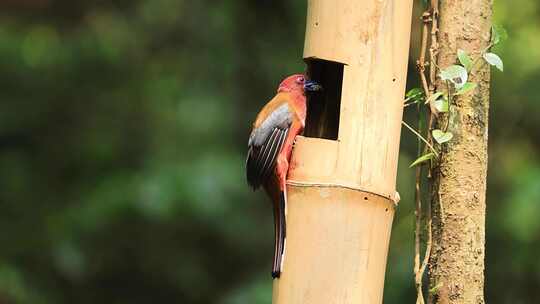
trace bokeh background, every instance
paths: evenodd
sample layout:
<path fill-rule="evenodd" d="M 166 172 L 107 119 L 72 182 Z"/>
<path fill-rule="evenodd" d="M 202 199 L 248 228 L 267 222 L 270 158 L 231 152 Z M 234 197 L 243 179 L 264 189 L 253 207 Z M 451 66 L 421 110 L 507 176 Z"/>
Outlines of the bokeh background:
<path fill-rule="evenodd" d="M 263 194 L 250 192 L 244 178 L 245 147 L 251 121 L 260 107 L 271 97 L 281 77 L 305 69 L 301 59 L 305 24 L 305 1 L 116 0 L 112 1 L 35 0 L 5 0 L 0 2 L 0 303 L 131 303 L 175 303 L 200 304 L 271 303 L 272 211 Z M 486 293 L 488 303 L 540 303 L 540 158 L 540 2 L 529 0 L 495 1 L 495 21 L 507 28 L 510 38 L 497 51 L 505 62 L 505 73 L 494 71 L 490 114 L 490 159 L 488 188 Z M 413 170 L 407 167 L 415 157 L 415 137 L 403 130 L 398 186 L 402 199 L 394 225 L 386 278 L 385 303 L 413 303 L 415 298 L 412 275 L 413 233 Z M 420 0 L 415 10 L 412 55 L 417 54 Z M 411 63 L 409 88 L 418 82 Z M 406 113 L 406 120 L 414 121 L 414 113 Z"/>

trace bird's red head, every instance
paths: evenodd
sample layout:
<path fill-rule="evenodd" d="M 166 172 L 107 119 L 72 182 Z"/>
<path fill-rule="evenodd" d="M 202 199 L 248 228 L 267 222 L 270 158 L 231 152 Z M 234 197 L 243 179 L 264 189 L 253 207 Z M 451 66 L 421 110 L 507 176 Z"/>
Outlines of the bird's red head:
<path fill-rule="evenodd" d="M 283 80 L 280 84 L 278 88 L 278 92 L 283 92 L 304 93 L 304 89 L 305 77 L 303 74 L 295 74 L 290 76 L 289 76 Z"/>
<path fill-rule="evenodd" d="M 288 92 L 302 94 L 306 91 L 316 91 L 321 89 L 322 87 L 314 82 L 306 79 L 305 75 L 301 74 L 294 74 L 284 79 L 280 84 L 278 88 L 278 92 Z"/>

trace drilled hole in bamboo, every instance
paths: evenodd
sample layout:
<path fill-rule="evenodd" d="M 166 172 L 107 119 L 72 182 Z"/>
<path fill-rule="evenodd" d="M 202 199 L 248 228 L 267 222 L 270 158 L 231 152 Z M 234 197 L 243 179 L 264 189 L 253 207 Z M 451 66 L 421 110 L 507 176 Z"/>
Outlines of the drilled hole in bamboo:
<path fill-rule="evenodd" d="M 338 136 L 339 127 L 341 94 L 343 78 L 343 64 L 334 62 L 316 59 L 307 59 L 306 62 L 308 67 L 307 72 L 309 78 L 322 85 L 323 89 L 322 91 L 308 93 L 307 96 L 308 105 L 306 123 L 304 134 L 307 137 L 321 138 L 333 140 L 337 140 Z"/>

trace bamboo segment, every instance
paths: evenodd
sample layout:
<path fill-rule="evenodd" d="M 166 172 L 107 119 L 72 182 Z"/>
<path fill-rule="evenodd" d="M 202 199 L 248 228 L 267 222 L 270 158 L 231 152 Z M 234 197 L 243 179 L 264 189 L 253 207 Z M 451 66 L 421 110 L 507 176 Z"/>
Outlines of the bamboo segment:
<path fill-rule="evenodd" d="M 390 229 L 394 213 L 394 204 L 390 200 L 365 192 L 337 187 L 320 186 L 290 185 L 288 189 L 290 202 L 288 212 L 286 254 L 280 279 L 274 280 L 273 303 L 343 304 L 348 303 L 382 303 L 382 294 Z"/>
<path fill-rule="evenodd" d="M 338 140 L 298 137 L 295 144 L 288 176 L 287 238 L 282 275 L 274 281 L 273 304 L 279 304 L 353 304 L 381 304 L 382 299 L 386 259 L 395 203 L 397 166 L 408 56 L 412 7 L 412 0 L 309 0 L 304 55 L 305 60 L 320 59 L 344 64 L 339 117 Z"/>
<path fill-rule="evenodd" d="M 311 59 L 315 58 L 339 62 L 345 64 L 342 90 L 337 163 L 335 170 L 336 182 L 352 184 L 359 188 L 369 187 L 374 192 L 391 198 L 395 191 L 403 99 L 406 81 L 412 8 L 412 0 L 309 0 L 308 5 L 308 13 L 304 54 L 304 58 Z"/>

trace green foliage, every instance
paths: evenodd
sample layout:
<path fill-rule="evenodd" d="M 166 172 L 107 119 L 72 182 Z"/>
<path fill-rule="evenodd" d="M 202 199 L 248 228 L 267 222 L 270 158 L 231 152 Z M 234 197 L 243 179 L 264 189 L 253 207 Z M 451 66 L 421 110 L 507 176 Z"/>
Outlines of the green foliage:
<path fill-rule="evenodd" d="M 428 292 L 430 295 L 434 295 L 437 294 L 438 290 L 443 286 L 443 283 L 440 282 L 438 283 L 434 286 L 429 289 Z"/>
<path fill-rule="evenodd" d="M 414 104 L 420 102 L 421 102 L 425 99 L 425 95 L 422 89 L 418 88 L 413 88 L 407 92 L 405 98 L 406 96 L 405 102 L 409 102 L 410 104 Z"/>
<path fill-rule="evenodd" d="M 409 167 L 410 168 L 422 163 L 426 162 L 433 159 L 436 155 L 432 152 L 429 153 L 418 157 L 414 162 L 413 161 Z"/>
<path fill-rule="evenodd" d="M 449 107 L 448 100 L 445 98 L 438 98 L 432 102 L 433 107 L 435 108 L 438 113 L 444 113 L 448 112 Z"/>
<path fill-rule="evenodd" d="M 486 61 L 491 65 L 494 66 L 501 71 L 503 71 L 503 63 L 500 57 L 497 55 L 493 53 L 485 53 L 483 56 Z"/>
<path fill-rule="evenodd" d="M 3 248 L 0 254 L 0 303 L 11 303 L 226 303 L 235 290 L 243 290 L 256 278 L 264 278 L 249 298 L 239 297 L 248 303 L 263 303 L 258 299 L 271 297 L 270 269 L 272 250 L 272 209 L 262 193 L 253 193 L 245 184 L 244 171 L 245 147 L 250 123 L 258 109 L 273 92 L 281 76 L 305 69 L 298 57 L 301 52 L 304 24 L 295 27 L 297 16 L 291 12 L 278 19 L 265 3 L 161 0 L 100 3 L 60 0 L 46 1 L 34 7 L 31 1 L 16 9 L 10 4 L 0 4 L 4 18 L 0 18 L 0 58 L 2 98 L 0 105 L 0 232 Z M 262 30 L 256 25 L 263 21 L 269 27 Z M 299 7 L 295 13 L 303 15 L 306 7 Z M 279 51 L 267 47 L 280 43 Z M 285 31 L 289 40 L 281 41 Z"/>
<path fill-rule="evenodd" d="M 468 54 L 463 50 L 462 49 L 458 49 L 457 55 L 459 60 L 461 64 L 467 71 L 468 72 L 470 72 L 473 66 L 473 62 L 470 58 Z"/>
<path fill-rule="evenodd" d="M 462 95 L 470 91 L 474 90 L 477 87 L 477 83 L 467 82 L 454 94 L 457 95 Z"/>
<path fill-rule="evenodd" d="M 449 141 L 453 138 L 453 134 L 450 132 L 445 132 L 438 129 L 434 129 L 436 130 L 432 130 L 432 134 L 433 138 L 437 143 L 441 144 L 445 143 Z"/>
<path fill-rule="evenodd" d="M 453 83 L 458 89 L 464 86 L 467 81 L 468 77 L 468 75 L 467 71 L 464 66 L 458 65 L 452 65 L 442 70 L 439 75 L 442 81 L 449 81 Z"/>
<path fill-rule="evenodd" d="M 508 39 L 508 35 L 506 30 L 503 26 L 499 25 L 493 25 L 491 34 L 492 32 L 491 41 L 492 45 L 497 45 L 507 40 Z"/>
<path fill-rule="evenodd" d="M 442 92 L 436 92 L 434 93 L 427 99 L 425 103 L 432 103 L 436 100 L 442 97 L 444 93 Z"/>

